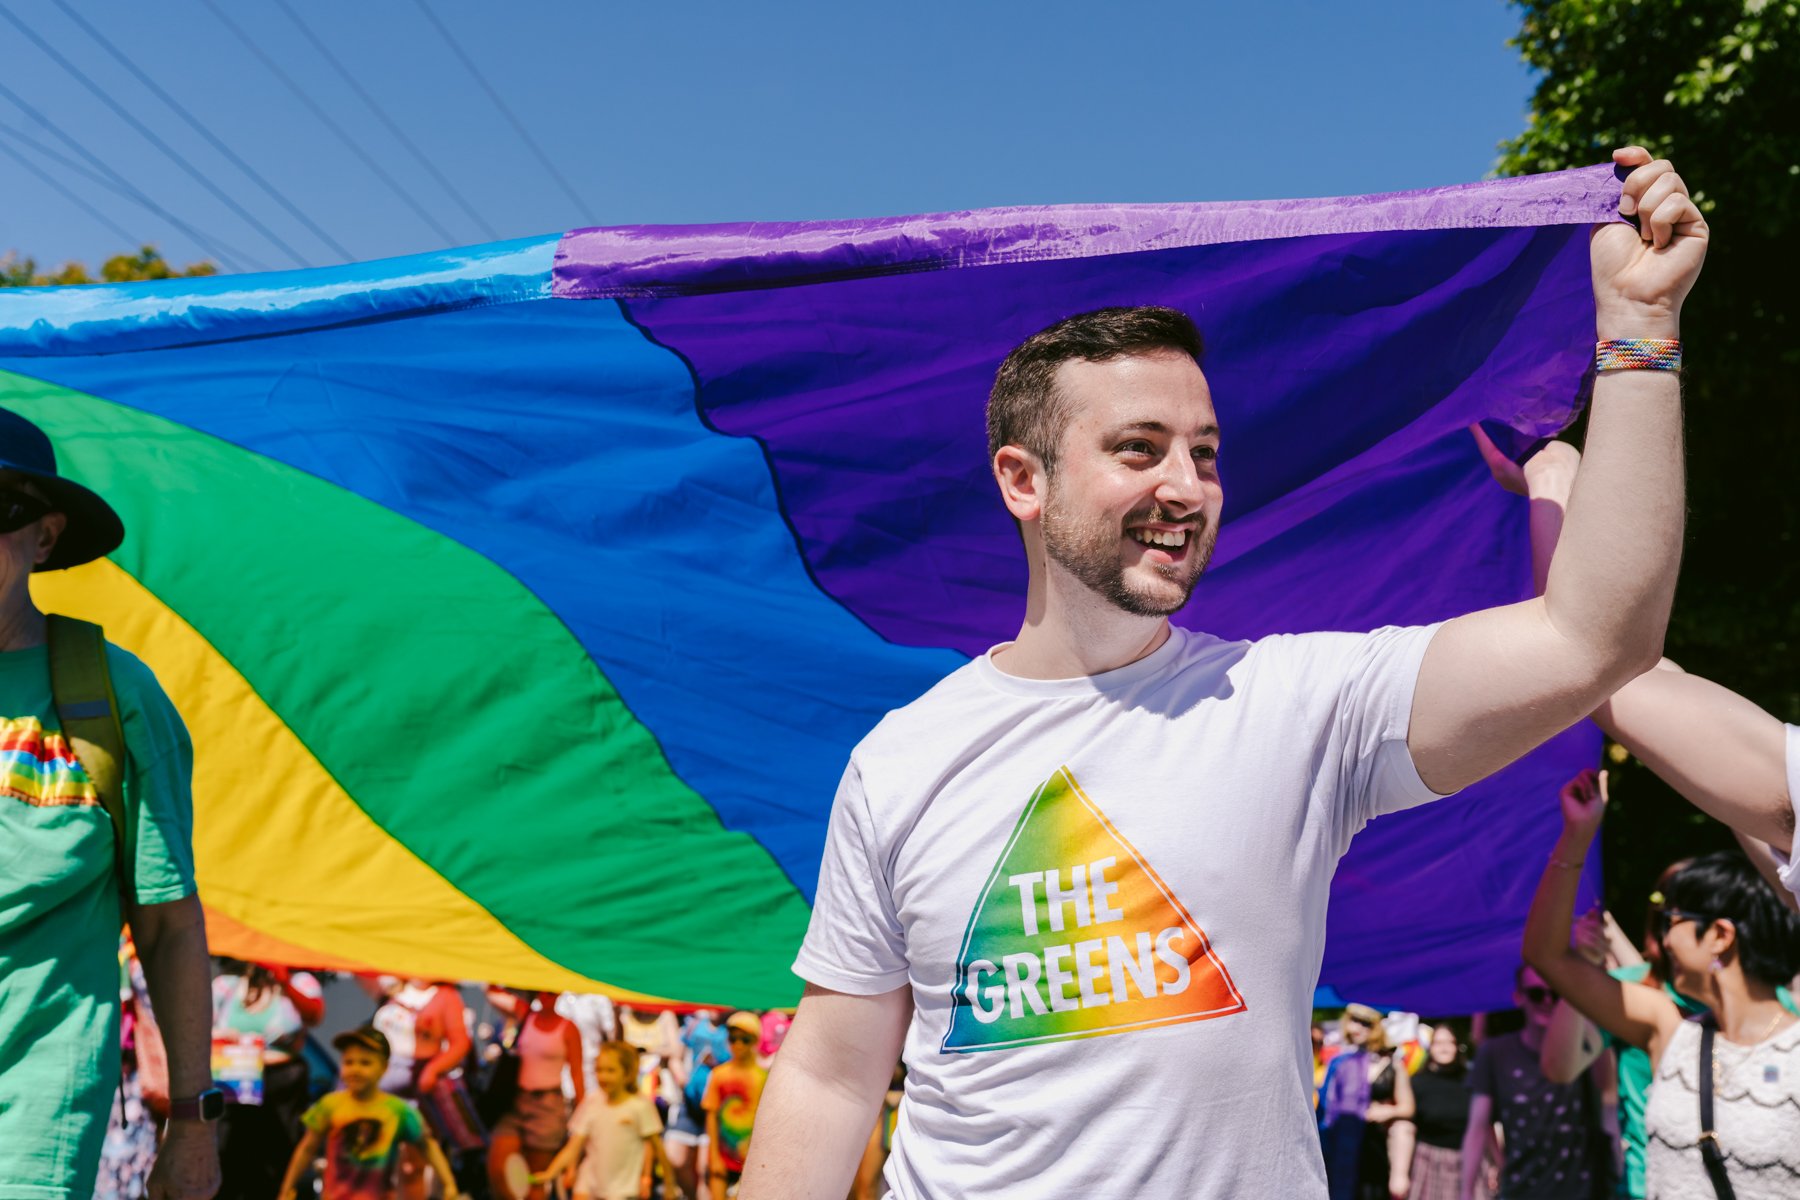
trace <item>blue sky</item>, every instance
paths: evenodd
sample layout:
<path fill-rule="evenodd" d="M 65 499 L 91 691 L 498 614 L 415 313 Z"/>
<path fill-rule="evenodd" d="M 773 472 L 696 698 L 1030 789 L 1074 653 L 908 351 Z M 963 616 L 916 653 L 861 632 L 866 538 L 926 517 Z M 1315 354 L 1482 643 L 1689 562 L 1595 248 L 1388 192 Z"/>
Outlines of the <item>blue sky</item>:
<path fill-rule="evenodd" d="M 212 1 L 425 211 L 423 217 L 373 172 L 200 0 L 64 0 L 356 260 L 589 225 L 849 217 L 1035 203 L 1180 201 L 1360 193 L 1469 181 L 1492 169 L 1497 142 L 1522 128 L 1533 80 L 1506 42 L 1517 14 L 1500 0 L 1035 3 L 753 4 L 428 0 L 431 10 L 549 157 L 569 191 L 539 160 L 413 0 L 284 0 L 431 165 L 411 155 L 275 0 Z M 0 19 L 0 80 L 166 211 L 250 261 L 281 269 L 296 262 L 154 147 L 12 24 Z M 3 154 L 8 146 L 78 193 L 119 228 L 183 261 L 206 255 L 194 237 L 14 139 L 13 129 L 80 161 L 76 153 L 0 94 L 0 251 L 91 263 L 127 247 L 120 234 Z M 2 6 L 312 265 L 344 260 L 116 63 L 54 0 L 0 0 Z M 472 217 L 431 174 L 433 167 L 465 199 Z"/>

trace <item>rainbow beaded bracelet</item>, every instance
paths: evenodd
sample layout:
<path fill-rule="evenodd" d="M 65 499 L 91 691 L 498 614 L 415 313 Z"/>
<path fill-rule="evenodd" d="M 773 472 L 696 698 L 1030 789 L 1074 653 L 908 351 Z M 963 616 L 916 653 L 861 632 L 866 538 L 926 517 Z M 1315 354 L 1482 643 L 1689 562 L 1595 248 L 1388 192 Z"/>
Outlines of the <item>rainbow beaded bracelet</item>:
<path fill-rule="evenodd" d="M 1597 371 L 1639 370 L 1680 371 L 1682 364 L 1682 344 L 1679 340 L 1623 338 L 1597 341 L 1595 352 L 1595 367 Z"/>

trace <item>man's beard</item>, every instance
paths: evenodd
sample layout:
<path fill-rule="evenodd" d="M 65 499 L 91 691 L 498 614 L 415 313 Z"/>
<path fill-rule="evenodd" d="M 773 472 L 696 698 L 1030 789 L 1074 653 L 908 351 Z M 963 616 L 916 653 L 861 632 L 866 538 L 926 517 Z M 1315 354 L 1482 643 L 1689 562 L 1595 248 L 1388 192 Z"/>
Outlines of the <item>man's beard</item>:
<path fill-rule="evenodd" d="M 1169 586 L 1152 590 L 1128 583 L 1119 553 L 1119 540 L 1127 536 L 1125 527 L 1143 523 L 1183 524 L 1156 508 L 1129 515 L 1123 523 L 1116 526 L 1103 519 L 1079 519 L 1064 512 L 1052 491 L 1046 502 L 1040 525 L 1046 555 L 1092 591 L 1127 613 L 1140 616 L 1168 616 L 1184 606 L 1209 562 L 1216 542 L 1216 530 L 1203 524 L 1189 529 L 1186 558 L 1178 563 L 1149 564 Z"/>

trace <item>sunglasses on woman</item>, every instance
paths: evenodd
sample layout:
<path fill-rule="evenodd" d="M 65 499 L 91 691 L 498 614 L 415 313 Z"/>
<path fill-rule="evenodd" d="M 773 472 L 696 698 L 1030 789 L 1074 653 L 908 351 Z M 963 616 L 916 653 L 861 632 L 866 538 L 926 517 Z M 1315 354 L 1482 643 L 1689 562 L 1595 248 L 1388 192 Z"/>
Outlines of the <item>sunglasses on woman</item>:
<path fill-rule="evenodd" d="M 733 1043 L 737 1043 L 752 1044 L 760 1040 L 746 1033 L 733 1032 L 728 1035 L 728 1042 Z"/>
<path fill-rule="evenodd" d="M 52 504 L 20 489 L 9 487 L 0 487 L 0 534 L 11 533 L 23 528 L 52 511 Z"/>
<path fill-rule="evenodd" d="M 1712 917 L 1666 906 L 1657 910 L 1655 923 L 1660 938 L 1666 938 L 1674 925 L 1683 921 L 1694 921 L 1698 930 L 1712 923 Z"/>
<path fill-rule="evenodd" d="M 1540 1005 L 1549 1003 L 1558 999 L 1557 993 L 1549 987 L 1538 985 L 1532 985 L 1521 988 L 1521 994 L 1529 1003 Z"/>

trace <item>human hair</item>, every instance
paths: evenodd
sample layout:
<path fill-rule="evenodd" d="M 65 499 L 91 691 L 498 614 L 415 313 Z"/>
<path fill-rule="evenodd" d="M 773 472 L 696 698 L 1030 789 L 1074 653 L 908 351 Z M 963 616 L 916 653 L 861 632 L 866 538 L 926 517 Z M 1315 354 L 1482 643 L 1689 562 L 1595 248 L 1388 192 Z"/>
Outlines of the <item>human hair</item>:
<path fill-rule="evenodd" d="M 1738 958 L 1746 975 L 1774 987 L 1788 984 L 1800 970 L 1800 918 L 1785 906 L 1741 851 L 1726 849 L 1695 858 L 1670 877 L 1662 889 L 1668 907 L 1714 919 L 1730 920 L 1736 928 Z"/>
<path fill-rule="evenodd" d="M 638 1092 L 639 1050 L 631 1043 L 620 1040 L 609 1040 L 601 1043 L 596 1052 L 596 1061 L 601 1054 L 612 1053 L 618 1060 L 625 1077 L 626 1092 L 634 1093 Z"/>
<path fill-rule="evenodd" d="M 1178 310 L 1162 306 L 1114 306 L 1072 315 L 1030 336 L 1008 353 L 997 372 L 986 409 L 989 462 L 1003 446 L 1016 445 L 1039 458 L 1048 474 L 1054 472 L 1059 444 L 1072 414 L 1054 382 L 1057 369 L 1065 362 L 1076 360 L 1103 362 L 1124 356 L 1159 350 L 1177 351 L 1200 363 L 1204 352 L 1203 337 L 1190 317 Z"/>

